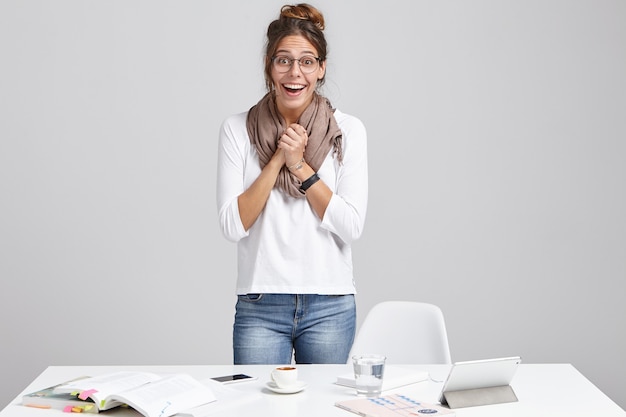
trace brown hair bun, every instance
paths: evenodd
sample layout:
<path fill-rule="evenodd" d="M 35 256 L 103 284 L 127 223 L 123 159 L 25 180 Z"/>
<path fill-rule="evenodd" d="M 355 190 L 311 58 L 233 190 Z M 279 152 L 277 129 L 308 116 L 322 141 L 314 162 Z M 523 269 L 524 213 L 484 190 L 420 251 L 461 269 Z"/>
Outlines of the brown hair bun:
<path fill-rule="evenodd" d="M 292 18 L 311 21 L 319 30 L 324 30 L 325 26 L 324 17 L 317 9 L 310 5 L 305 3 L 294 5 L 286 5 L 281 8 L 280 18 Z"/>

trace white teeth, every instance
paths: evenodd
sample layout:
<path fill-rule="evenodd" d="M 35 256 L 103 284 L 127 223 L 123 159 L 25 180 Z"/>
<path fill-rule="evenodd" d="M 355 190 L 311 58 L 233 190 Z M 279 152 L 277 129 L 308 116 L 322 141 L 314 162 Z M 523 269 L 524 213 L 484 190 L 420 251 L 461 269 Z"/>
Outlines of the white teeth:
<path fill-rule="evenodd" d="M 288 84 L 283 85 L 287 88 L 296 90 L 298 89 L 302 89 L 306 87 L 304 85 Z"/>

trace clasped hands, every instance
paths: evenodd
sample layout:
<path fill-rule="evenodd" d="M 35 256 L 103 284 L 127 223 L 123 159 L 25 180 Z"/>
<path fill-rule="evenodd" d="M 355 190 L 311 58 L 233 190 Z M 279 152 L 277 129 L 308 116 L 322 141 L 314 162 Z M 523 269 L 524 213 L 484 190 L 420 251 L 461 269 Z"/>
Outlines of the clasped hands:
<path fill-rule="evenodd" d="M 284 164 L 289 167 L 295 165 L 303 159 L 304 152 L 308 141 L 308 135 L 306 129 L 299 124 L 293 123 L 286 129 L 279 139 L 277 153 L 281 153 L 284 160 Z"/>

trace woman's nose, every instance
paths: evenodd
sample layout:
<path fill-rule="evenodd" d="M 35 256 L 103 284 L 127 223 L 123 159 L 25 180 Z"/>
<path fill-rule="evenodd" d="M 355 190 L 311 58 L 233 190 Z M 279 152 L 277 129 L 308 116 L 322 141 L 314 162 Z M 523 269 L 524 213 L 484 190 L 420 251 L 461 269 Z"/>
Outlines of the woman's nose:
<path fill-rule="evenodd" d="M 294 60 L 289 71 L 291 75 L 297 75 L 301 74 L 300 63 L 298 60 Z"/>

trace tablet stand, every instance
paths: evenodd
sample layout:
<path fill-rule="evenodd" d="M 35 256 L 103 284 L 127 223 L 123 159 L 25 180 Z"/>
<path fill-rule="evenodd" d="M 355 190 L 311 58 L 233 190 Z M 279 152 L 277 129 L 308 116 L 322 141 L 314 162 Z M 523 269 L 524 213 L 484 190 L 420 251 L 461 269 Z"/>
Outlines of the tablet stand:
<path fill-rule="evenodd" d="M 518 401 L 518 400 L 511 386 L 506 384 L 505 386 L 501 386 L 454 391 L 443 392 L 444 403 L 451 409 L 476 406 L 514 402 Z"/>

